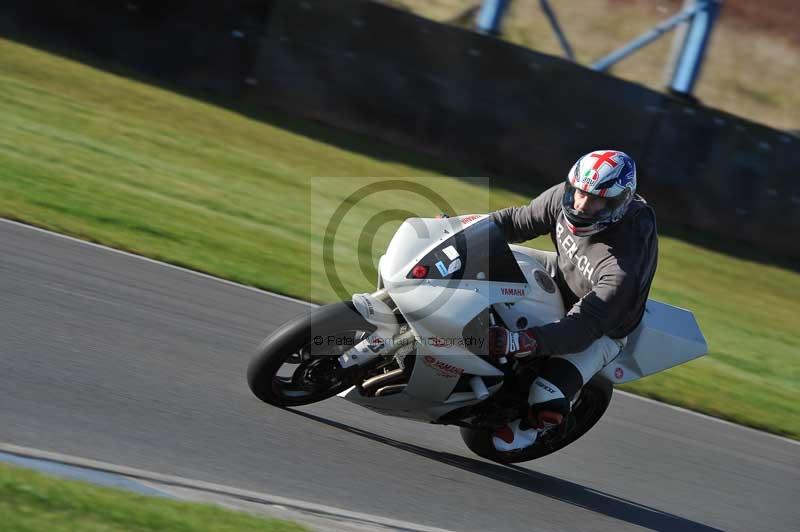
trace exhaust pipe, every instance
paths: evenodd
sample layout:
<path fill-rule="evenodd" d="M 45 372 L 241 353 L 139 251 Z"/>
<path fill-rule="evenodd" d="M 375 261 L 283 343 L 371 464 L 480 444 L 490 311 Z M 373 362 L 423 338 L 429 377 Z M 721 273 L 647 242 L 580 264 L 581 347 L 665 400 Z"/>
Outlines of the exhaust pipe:
<path fill-rule="evenodd" d="M 397 384 L 385 386 L 379 389 L 375 393 L 375 397 L 378 397 L 392 395 L 398 393 L 402 391 L 406 388 L 407 384 L 403 383 L 404 384 Z"/>
<path fill-rule="evenodd" d="M 377 395 L 377 391 L 373 393 L 373 390 L 380 388 L 378 391 L 380 391 L 392 384 L 404 378 L 404 372 L 402 368 L 399 368 L 388 372 L 368 379 L 363 382 L 360 387 L 364 394 L 368 396 L 373 396 Z"/>

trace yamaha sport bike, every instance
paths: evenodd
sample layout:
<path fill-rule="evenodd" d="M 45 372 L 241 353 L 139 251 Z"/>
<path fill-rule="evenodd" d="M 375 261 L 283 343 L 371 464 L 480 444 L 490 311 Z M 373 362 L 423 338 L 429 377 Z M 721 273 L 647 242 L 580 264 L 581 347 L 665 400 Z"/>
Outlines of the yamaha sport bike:
<path fill-rule="evenodd" d="M 470 215 L 443 219 L 409 218 L 394 235 L 385 254 L 379 259 L 377 290 L 370 294 L 354 294 L 352 300 L 319 307 L 283 325 L 263 342 L 248 369 L 248 384 L 260 400 L 279 407 L 306 405 L 336 396 L 382 414 L 436 424 L 459 425 L 465 445 L 479 456 L 502 463 L 524 462 L 553 453 L 581 437 L 601 418 L 609 405 L 614 384 L 629 382 L 702 356 L 708 348 L 692 312 L 648 299 L 642 322 L 630 335 L 622 352 L 581 388 L 564 423 L 540 435 L 530 447 L 504 453 L 493 448 L 491 432 L 517 418 L 525 411 L 529 389 L 543 364 L 544 357 L 491 357 L 486 339 L 489 326 L 497 324 L 515 331 L 556 321 L 566 314 L 557 285 L 527 247 L 508 245 L 500 230 L 488 215 Z"/>

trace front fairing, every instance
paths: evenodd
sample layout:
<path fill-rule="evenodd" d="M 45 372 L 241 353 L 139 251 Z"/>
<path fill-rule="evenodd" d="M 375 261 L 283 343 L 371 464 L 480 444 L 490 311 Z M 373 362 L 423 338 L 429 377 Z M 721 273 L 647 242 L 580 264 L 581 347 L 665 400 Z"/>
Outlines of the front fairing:
<path fill-rule="evenodd" d="M 403 223 L 393 238 L 381 263 L 381 274 L 385 282 L 390 281 L 395 285 L 402 284 L 404 280 L 418 281 L 412 275 L 414 266 L 423 266 L 428 270 L 424 279 L 434 281 L 439 280 L 454 281 L 488 281 L 523 284 L 527 282 L 499 228 L 488 215 L 469 215 L 460 218 L 432 219 L 412 218 Z"/>

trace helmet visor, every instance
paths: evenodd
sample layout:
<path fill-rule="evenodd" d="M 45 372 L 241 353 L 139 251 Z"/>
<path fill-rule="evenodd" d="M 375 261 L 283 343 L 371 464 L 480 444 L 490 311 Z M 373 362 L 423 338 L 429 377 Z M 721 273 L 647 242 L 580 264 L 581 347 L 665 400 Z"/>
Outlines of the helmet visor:
<path fill-rule="evenodd" d="M 591 214 L 577 210 L 574 206 L 575 200 L 576 188 L 568 183 L 565 192 L 562 203 L 564 210 L 568 213 L 571 223 L 579 227 L 588 226 L 596 223 L 610 220 L 618 207 L 624 203 L 625 199 L 623 195 L 615 197 L 604 197 L 581 191 L 596 198 L 604 200 L 604 206 L 598 211 Z"/>

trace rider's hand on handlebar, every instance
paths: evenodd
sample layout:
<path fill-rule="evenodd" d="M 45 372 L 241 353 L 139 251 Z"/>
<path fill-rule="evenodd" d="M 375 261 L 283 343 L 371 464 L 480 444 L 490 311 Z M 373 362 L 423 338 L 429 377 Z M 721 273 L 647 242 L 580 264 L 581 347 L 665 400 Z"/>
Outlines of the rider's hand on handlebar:
<path fill-rule="evenodd" d="M 524 355 L 534 353 L 539 345 L 529 328 L 518 332 L 513 332 L 501 326 L 491 326 L 489 329 L 488 339 L 489 343 L 489 353 L 494 356 L 517 355 Z"/>

